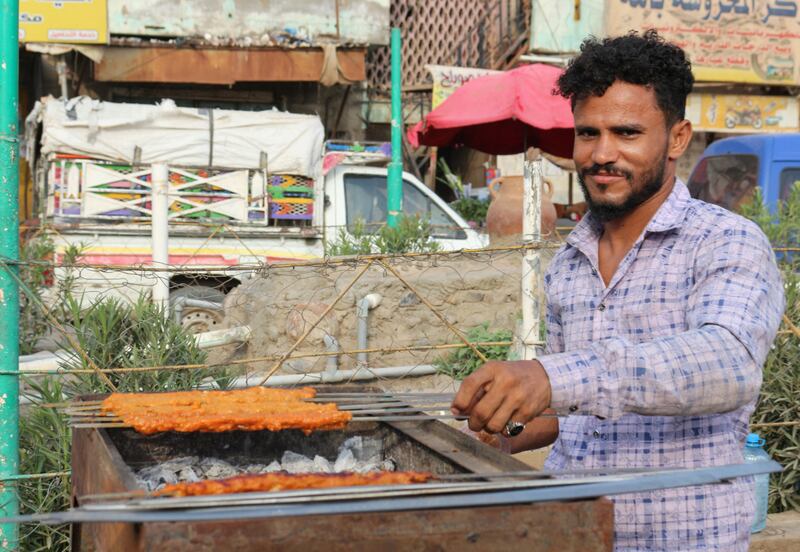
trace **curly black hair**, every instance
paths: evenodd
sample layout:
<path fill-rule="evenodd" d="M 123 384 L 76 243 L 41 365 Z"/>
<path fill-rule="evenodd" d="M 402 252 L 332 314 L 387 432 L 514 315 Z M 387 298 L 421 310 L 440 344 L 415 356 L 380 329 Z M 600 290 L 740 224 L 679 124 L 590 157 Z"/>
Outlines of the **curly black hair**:
<path fill-rule="evenodd" d="M 694 83 L 690 62 L 681 48 L 664 40 L 655 30 L 651 29 L 642 34 L 632 31 L 626 35 L 600 40 L 592 36 L 582 43 L 579 55 L 571 60 L 566 70 L 558 79 L 555 93 L 571 100 L 573 111 L 576 101 L 592 96 L 602 96 L 616 80 L 649 87 L 654 90 L 658 105 L 664 114 L 668 128 L 684 118 L 686 99 Z"/>

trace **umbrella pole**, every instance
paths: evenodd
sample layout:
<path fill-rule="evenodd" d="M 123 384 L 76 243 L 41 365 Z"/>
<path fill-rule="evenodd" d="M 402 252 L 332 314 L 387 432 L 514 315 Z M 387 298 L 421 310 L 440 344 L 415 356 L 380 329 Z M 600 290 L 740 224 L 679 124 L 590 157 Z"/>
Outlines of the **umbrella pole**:
<path fill-rule="evenodd" d="M 539 340 L 541 308 L 540 304 L 541 264 L 541 250 L 537 248 L 525 249 L 522 265 L 521 302 L 522 315 L 521 350 L 523 360 L 531 360 L 537 358 L 536 344 Z M 541 194 L 543 179 L 542 158 L 537 148 L 533 155 L 533 159 L 529 159 L 526 151 L 524 163 L 524 178 L 523 185 L 524 189 L 523 244 L 536 243 L 541 242 Z"/>

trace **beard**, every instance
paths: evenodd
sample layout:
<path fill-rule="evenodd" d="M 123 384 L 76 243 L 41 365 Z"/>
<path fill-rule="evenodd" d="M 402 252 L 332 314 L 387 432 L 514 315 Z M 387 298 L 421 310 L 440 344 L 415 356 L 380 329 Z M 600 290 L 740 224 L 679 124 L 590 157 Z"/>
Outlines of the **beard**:
<path fill-rule="evenodd" d="M 642 174 L 638 179 L 634 179 L 633 173 L 618 168 L 611 163 L 600 165 L 596 163 L 589 167 L 578 171 L 578 180 L 590 211 L 595 218 L 601 222 L 607 222 L 619 219 L 627 215 L 653 196 L 662 188 L 667 156 L 665 151 L 657 165 L 653 169 Z M 621 203 L 612 203 L 594 200 L 589 193 L 585 180 L 585 176 L 595 174 L 602 172 L 617 175 L 624 176 L 630 186 L 631 192 Z"/>

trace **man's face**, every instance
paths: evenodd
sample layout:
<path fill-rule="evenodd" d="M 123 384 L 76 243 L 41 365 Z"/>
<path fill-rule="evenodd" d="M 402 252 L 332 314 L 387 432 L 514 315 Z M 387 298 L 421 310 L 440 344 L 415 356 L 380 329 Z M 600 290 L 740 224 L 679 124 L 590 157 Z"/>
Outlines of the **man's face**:
<path fill-rule="evenodd" d="M 576 102 L 574 113 L 576 133 L 573 156 L 578 172 L 579 180 L 591 212 L 602 222 L 617 219 L 631 212 L 659 191 L 665 180 L 664 175 L 668 154 L 668 134 L 664 115 L 658 106 L 654 91 L 644 86 L 617 81 L 600 97 L 592 96 Z"/>

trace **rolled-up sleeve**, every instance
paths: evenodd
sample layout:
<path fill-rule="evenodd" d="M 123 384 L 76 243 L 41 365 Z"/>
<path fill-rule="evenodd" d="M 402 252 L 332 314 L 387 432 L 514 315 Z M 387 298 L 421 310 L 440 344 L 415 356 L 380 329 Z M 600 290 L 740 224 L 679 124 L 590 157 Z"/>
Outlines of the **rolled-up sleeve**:
<path fill-rule="evenodd" d="M 749 223 L 740 223 L 721 230 L 700 244 L 694 258 L 694 283 L 689 300 L 686 318 L 688 330 L 673 335 L 636 343 L 621 337 L 602 338 L 584 349 L 545 355 L 539 359 L 549 376 L 552 390 L 552 407 L 559 413 L 580 413 L 615 419 L 626 413 L 650 415 L 698 415 L 731 411 L 754 400 L 760 389 L 762 367 L 779 326 L 784 307 L 784 290 L 773 252 L 766 238 L 756 226 Z M 548 328 L 561 329 L 549 320 L 552 313 L 548 310 Z"/>

